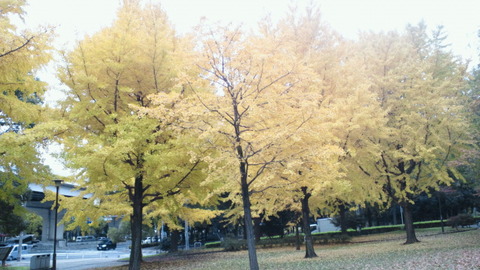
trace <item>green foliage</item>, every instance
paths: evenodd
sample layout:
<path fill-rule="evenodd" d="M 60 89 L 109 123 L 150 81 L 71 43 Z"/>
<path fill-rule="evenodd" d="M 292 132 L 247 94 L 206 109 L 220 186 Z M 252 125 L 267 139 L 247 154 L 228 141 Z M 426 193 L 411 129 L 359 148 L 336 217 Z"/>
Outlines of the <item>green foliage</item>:
<path fill-rule="evenodd" d="M 225 238 L 222 242 L 221 246 L 222 246 L 225 251 L 236 251 L 245 250 L 247 249 L 247 245 L 246 240 L 242 239 L 230 238 Z"/>
<path fill-rule="evenodd" d="M 296 246 L 296 235 L 289 235 L 283 237 L 279 236 L 267 237 L 261 237 L 261 240 L 256 243 L 257 247 L 262 248 L 282 247 L 287 246 Z M 320 233 L 312 234 L 314 244 L 326 245 L 340 243 L 345 243 L 351 241 L 351 236 L 343 235 L 338 232 L 326 232 Z M 246 249 L 246 243 L 244 239 L 240 239 L 228 237 L 224 239 L 226 240 L 205 243 L 205 248 L 213 248 L 222 247 L 226 251 L 237 251 Z"/>
<path fill-rule="evenodd" d="M 8 204 L 0 200 L 0 232 L 10 235 L 14 236 L 25 230 L 27 228 L 27 224 L 25 223 L 23 218 L 24 214 L 18 213 L 14 205 Z"/>
<path fill-rule="evenodd" d="M 355 211 L 350 211 L 345 213 L 345 221 L 344 219 L 345 225 L 344 223 L 345 228 L 355 230 L 359 227 L 360 227 L 365 223 L 362 217 L 358 216 Z M 342 227 L 341 220 L 340 216 L 335 216 L 332 220 L 333 224 L 338 227 Z"/>
<path fill-rule="evenodd" d="M 125 236 L 119 229 L 115 228 L 109 228 L 107 235 L 107 237 L 111 239 L 113 241 L 111 242 L 117 243 L 125 241 Z"/>
<path fill-rule="evenodd" d="M 41 234 L 43 224 L 43 220 L 42 217 L 34 213 L 28 212 L 25 216 L 25 221 L 27 225 L 25 230 L 26 234 L 34 234 L 38 238 Z"/>
<path fill-rule="evenodd" d="M 123 235 L 124 239 L 126 239 L 126 237 L 130 235 L 131 231 L 131 223 L 128 221 L 122 220 L 119 227 L 119 233 Z"/>
<path fill-rule="evenodd" d="M 216 241 L 212 242 L 209 242 L 205 243 L 204 247 L 207 248 L 215 248 L 220 247 L 222 246 L 222 242 L 220 241 Z"/>
<path fill-rule="evenodd" d="M 171 247 L 171 239 L 168 237 L 163 239 L 160 242 L 160 249 L 163 251 L 170 251 Z"/>
<path fill-rule="evenodd" d="M 128 221 L 122 220 L 118 228 L 112 226 L 108 224 L 104 221 L 103 220 L 99 222 L 98 221 L 99 226 L 92 229 L 95 229 L 95 235 L 100 236 L 105 236 L 105 232 L 106 232 L 106 236 L 111 239 L 114 243 L 124 242 L 127 239 L 131 232 L 130 227 L 130 222 Z"/>
<path fill-rule="evenodd" d="M 447 221 L 447 225 L 451 226 L 453 228 L 457 228 L 460 226 L 464 227 L 465 226 L 469 226 L 475 224 L 475 219 L 472 215 L 468 214 L 460 214 L 449 218 Z"/>
<path fill-rule="evenodd" d="M 277 213 L 277 216 L 272 216 L 262 222 L 261 225 L 260 230 L 262 235 L 266 235 L 267 237 L 278 236 L 283 236 L 285 230 L 288 226 L 288 224 L 293 221 L 292 220 L 295 215 L 294 211 L 290 211 L 286 210 L 287 211 L 281 211 Z"/>
<path fill-rule="evenodd" d="M 386 225 L 384 226 L 377 226 L 362 228 L 360 232 L 362 234 L 372 234 L 388 232 L 404 229 L 404 225 Z"/>

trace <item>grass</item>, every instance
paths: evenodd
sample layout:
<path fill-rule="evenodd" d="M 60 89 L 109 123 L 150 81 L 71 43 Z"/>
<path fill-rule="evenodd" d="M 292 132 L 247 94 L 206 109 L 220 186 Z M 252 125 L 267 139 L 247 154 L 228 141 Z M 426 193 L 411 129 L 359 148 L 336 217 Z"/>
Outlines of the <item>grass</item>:
<path fill-rule="evenodd" d="M 434 229 L 417 229 L 417 236 L 422 242 L 410 245 L 403 245 L 405 236 L 403 231 L 357 237 L 353 237 L 351 244 L 340 244 L 315 247 L 318 258 L 304 259 L 304 248 L 298 252 L 291 247 L 262 249 L 257 251 L 260 269 L 280 269 L 284 270 L 295 269 L 420 269 L 480 269 L 480 230 L 465 230 L 459 231 L 449 230 L 444 234 L 439 234 L 439 228 Z M 162 255 L 149 258 L 142 265 L 142 269 L 221 269 L 238 270 L 248 269 L 248 255 L 246 251 L 232 252 L 227 252 L 204 250 L 196 250 L 191 252 L 184 252 L 173 255 Z M 128 269 L 127 267 L 114 267 L 103 269 L 116 270 Z"/>
<path fill-rule="evenodd" d="M 0 269 L 5 270 L 3 269 L 8 270 L 28 270 L 31 268 L 27 267 L 16 267 L 10 266 L 2 267 L 0 264 Z"/>

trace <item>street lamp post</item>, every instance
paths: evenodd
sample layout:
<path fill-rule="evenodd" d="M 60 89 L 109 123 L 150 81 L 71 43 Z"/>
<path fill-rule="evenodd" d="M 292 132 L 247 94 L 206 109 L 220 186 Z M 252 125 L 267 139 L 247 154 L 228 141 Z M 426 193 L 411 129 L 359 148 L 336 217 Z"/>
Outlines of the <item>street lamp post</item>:
<path fill-rule="evenodd" d="M 57 228 L 58 210 L 59 206 L 58 199 L 59 188 L 63 180 L 53 180 L 55 184 L 56 190 L 55 210 L 54 230 L 54 240 L 53 251 L 52 266 L 52 270 L 56 270 L 56 256 L 57 236 Z"/>

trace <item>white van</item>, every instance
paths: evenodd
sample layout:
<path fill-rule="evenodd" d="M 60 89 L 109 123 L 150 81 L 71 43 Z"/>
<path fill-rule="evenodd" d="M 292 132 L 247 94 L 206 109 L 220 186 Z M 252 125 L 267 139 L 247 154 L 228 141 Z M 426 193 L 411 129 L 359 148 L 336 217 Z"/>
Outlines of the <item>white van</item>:
<path fill-rule="evenodd" d="M 7 256 L 7 260 L 17 260 L 18 258 L 18 244 L 14 245 L 13 244 L 13 248 L 10 253 L 8 257 Z M 28 254 L 28 249 L 29 249 L 27 244 L 22 244 L 22 257 L 24 254 Z"/>

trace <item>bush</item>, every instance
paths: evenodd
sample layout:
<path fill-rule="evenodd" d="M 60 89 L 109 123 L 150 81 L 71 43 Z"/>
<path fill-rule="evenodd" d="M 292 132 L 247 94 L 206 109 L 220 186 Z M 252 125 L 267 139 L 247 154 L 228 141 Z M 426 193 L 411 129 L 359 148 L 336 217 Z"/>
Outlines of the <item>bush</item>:
<path fill-rule="evenodd" d="M 326 233 L 322 233 L 314 234 L 312 235 L 314 243 L 327 245 L 328 244 L 341 243 L 345 243 L 350 241 L 351 237 L 348 235 L 343 234 L 340 232 L 324 232 Z"/>
<path fill-rule="evenodd" d="M 222 243 L 222 247 L 223 247 L 225 251 L 235 251 L 246 250 L 247 248 L 246 240 L 242 239 L 226 238 L 225 239 Z"/>
<path fill-rule="evenodd" d="M 388 225 L 384 226 L 378 226 L 362 228 L 360 234 L 373 234 L 380 233 L 389 232 L 402 229 L 405 226 L 403 225 Z"/>
<path fill-rule="evenodd" d="M 109 228 L 107 235 L 107 237 L 111 239 L 113 243 L 120 243 L 118 242 L 124 241 L 124 235 L 116 228 Z"/>
<path fill-rule="evenodd" d="M 468 214 L 459 214 L 459 215 L 451 217 L 447 220 L 447 224 L 453 228 L 458 228 L 458 226 L 463 226 L 461 227 L 469 226 L 475 224 L 475 220 L 472 215 Z"/>
<path fill-rule="evenodd" d="M 360 227 L 365 223 L 362 217 L 358 216 L 355 211 L 350 211 L 345 213 L 344 225 L 346 229 L 350 229 L 355 230 Z M 341 228 L 342 226 L 341 221 L 342 221 L 340 216 L 335 216 L 332 220 L 331 222 L 337 227 Z"/>
<path fill-rule="evenodd" d="M 159 246 L 162 251 L 169 251 L 171 247 L 171 241 L 169 237 L 168 238 L 164 238 L 160 241 Z"/>

